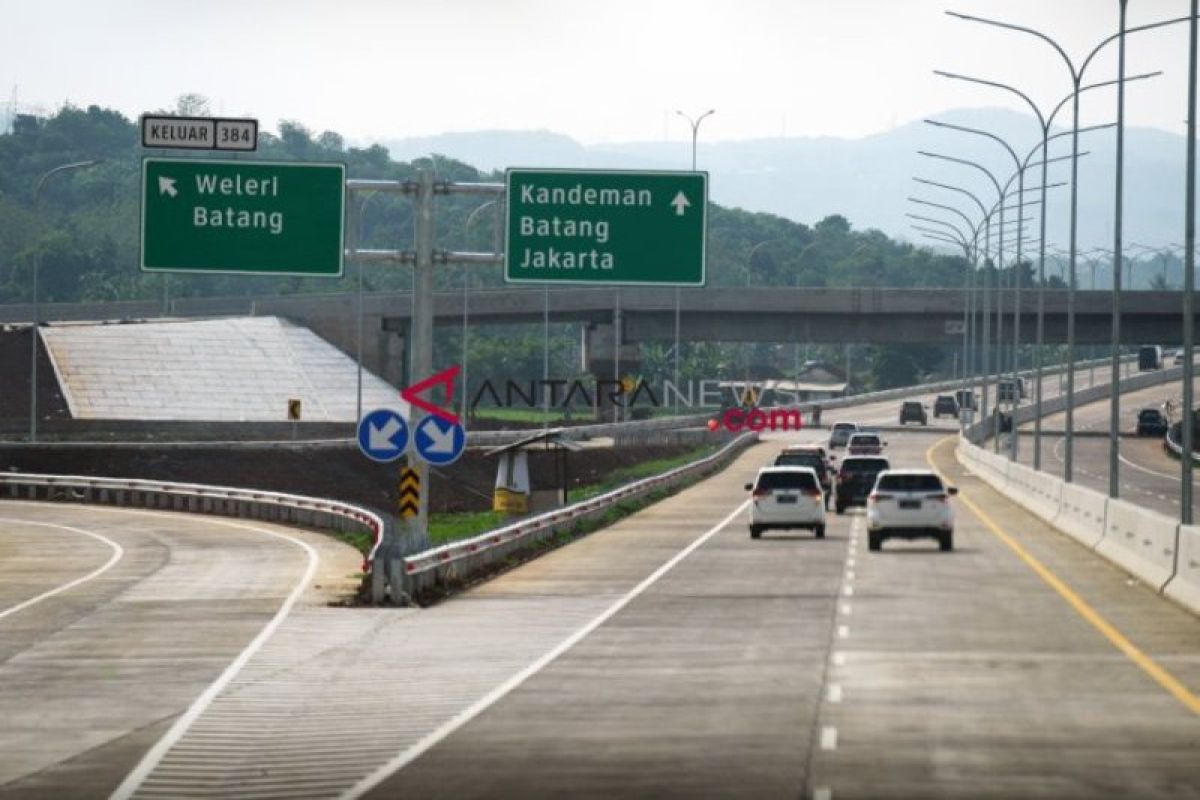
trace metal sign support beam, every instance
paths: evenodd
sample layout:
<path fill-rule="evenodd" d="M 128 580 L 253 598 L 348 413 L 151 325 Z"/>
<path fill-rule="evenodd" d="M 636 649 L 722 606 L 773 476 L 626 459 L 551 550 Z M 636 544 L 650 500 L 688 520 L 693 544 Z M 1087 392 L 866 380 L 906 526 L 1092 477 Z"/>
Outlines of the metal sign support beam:
<path fill-rule="evenodd" d="M 410 386 L 433 374 L 433 336 L 434 326 L 433 273 L 435 265 L 466 264 L 500 264 L 504 260 L 498 243 L 496 253 L 447 251 L 434 248 L 434 197 L 439 194 L 485 194 L 502 196 L 505 184 L 434 182 L 432 171 L 421 169 L 416 180 L 375 180 L 353 179 L 346 181 L 346 192 L 390 192 L 413 196 L 415 205 L 415 250 L 358 249 L 357 244 L 346 251 L 346 257 L 362 263 L 382 263 L 413 266 L 413 306 L 409 342 L 409 368 L 405 383 Z M 415 470 L 419 484 L 426 488 L 419 494 L 419 512 L 406 520 L 410 532 L 423 539 L 428 529 L 428 514 L 430 487 L 428 463 L 410 453 L 406 457 L 407 469 Z M 410 408 L 407 420 L 412 431 L 418 421 Z"/>

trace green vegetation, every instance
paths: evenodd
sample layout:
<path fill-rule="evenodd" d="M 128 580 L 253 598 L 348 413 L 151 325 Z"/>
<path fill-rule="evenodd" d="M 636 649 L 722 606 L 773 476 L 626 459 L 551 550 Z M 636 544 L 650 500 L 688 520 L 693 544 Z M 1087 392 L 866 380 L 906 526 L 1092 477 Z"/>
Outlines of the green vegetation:
<path fill-rule="evenodd" d="M 660 474 L 669 470 L 708 456 L 720 449 L 721 445 L 713 444 L 696 448 L 677 456 L 639 462 L 612 472 L 607 479 L 599 483 L 580 487 L 568 491 L 569 502 L 578 502 L 614 489 L 636 480 Z"/>
<path fill-rule="evenodd" d="M 505 525 L 510 519 L 504 512 L 493 511 L 474 512 L 431 514 L 429 524 L 429 536 L 432 544 L 439 545 L 461 539 L 468 538 Z"/>
<path fill-rule="evenodd" d="M 604 481 L 570 490 L 568 494 L 569 501 L 573 503 L 601 494 L 638 479 L 655 475 L 710 455 L 721 447 L 715 444 L 694 449 L 675 457 L 650 460 L 633 464 L 615 471 Z M 431 542 L 436 545 L 471 537 L 505 525 L 514 519 L 500 511 L 434 514 L 430 516 L 429 533 Z M 608 524 L 647 504 L 639 502 L 616 506 L 607 512 L 601 524 Z M 656 495 L 654 499 L 661 499 L 661 495 Z"/>
<path fill-rule="evenodd" d="M 359 276 L 353 263 L 342 278 L 141 274 L 138 269 L 138 215 L 141 151 L 136 122 L 108 108 L 66 106 L 46 119 L 18 115 L 11 133 L 0 136 L 0 304 L 31 300 L 33 264 L 40 264 L 40 297 L 43 302 L 94 301 L 355 291 Z M 835 213 L 809 226 L 773 215 L 711 205 L 709 219 L 707 284 L 713 287 L 830 286 L 885 287 L 962 287 L 965 260 L 893 240 L 877 230 L 855 230 L 848 219 Z M 383 146 L 350 147 L 336 131 L 313 132 L 297 121 L 283 120 L 275 134 L 262 131 L 256 159 L 345 162 L 349 178 L 413 179 L 421 168 L 432 168 L 441 180 L 500 181 L 502 177 L 438 155 L 409 162 L 395 162 Z M 849 355 L 854 390 L 883 388 L 950 373 L 950 347 L 878 346 L 807 346 L 803 356 L 841 366 Z M 686 345 L 680 355 L 681 380 L 786 377 L 801 361 L 797 342 L 748 344 L 713 343 Z M 473 391 L 485 380 L 541 378 L 543 368 L 542 326 L 472 327 L 467 349 Z M 376 193 L 356 199 L 354 236 L 363 247 L 397 247 L 413 240 L 412 202 L 400 195 Z M 478 211 L 483 202 L 475 196 L 449 195 L 438 198 L 435 236 L 439 248 L 480 251 L 492 248 L 494 208 Z M 580 372 L 578 325 L 556 323 L 550 326 L 550 369 L 555 378 L 572 378 Z M 504 284 L 500 267 L 439 267 L 434 278 L 439 289 L 486 288 Z M 646 343 L 642 349 L 641 376 L 657 384 L 672 375 L 674 357 L 665 343 Z M 365 269 L 364 282 L 367 292 L 405 290 L 411 286 L 411 269 Z M 447 329 L 437 336 L 435 364 L 462 360 L 462 334 Z M 45 172 L 64 163 L 103 158 L 97 166 L 56 175 L 47 182 L 34 209 L 34 188 Z M 200 95 L 182 95 L 171 112 L 208 115 L 208 102 Z"/>

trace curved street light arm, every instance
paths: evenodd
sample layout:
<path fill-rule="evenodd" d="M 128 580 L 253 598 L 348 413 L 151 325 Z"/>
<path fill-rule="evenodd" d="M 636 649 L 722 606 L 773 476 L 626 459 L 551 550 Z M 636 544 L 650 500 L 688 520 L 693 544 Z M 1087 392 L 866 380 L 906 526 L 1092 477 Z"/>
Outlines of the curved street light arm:
<path fill-rule="evenodd" d="M 904 216 L 914 219 L 943 226 L 951 230 L 960 238 L 966 241 L 973 241 L 976 237 L 976 231 L 972 229 L 972 235 L 968 237 L 959 227 L 949 222 L 935 218 L 906 212 Z"/>
<path fill-rule="evenodd" d="M 964 220 L 972 228 L 976 227 L 974 223 L 962 212 L 954 207 L 909 196 L 907 199 L 912 202 L 937 208 L 956 214 Z"/>
<path fill-rule="evenodd" d="M 1070 58 L 1060 45 L 1048 36 L 1032 28 L 947 10 L 945 13 L 950 16 L 967 21 L 975 22 L 1029 34 L 1041 39 L 1053 47 L 1061 57 L 1065 63 L 1072 76 L 1073 83 L 1078 86 L 1080 76 L 1082 71 L 1077 72 Z"/>
<path fill-rule="evenodd" d="M 969 258 L 971 248 L 970 244 L 956 239 L 952 237 L 940 234 L 931 229 L 926 229 L 919 226 L 911 226 L 916 230 L 922 233 L 923 238 L 955 245 L 963 250 L 964 256 Z"/>
<path fill-rule="evenodd" d="M 997 135 L 987 131 L 970 127 L 928 119 L 923 119 L 925 123 L 938 127 L 983 136 L 996 142 L 1002 146 L 1009 154 L 1018 170 L 1021 168 L 1021 161 L 1012 148 L 1006 141 Z"/>
<path fill-rule="evenodd" d="M 1048 129 L 1049 125 L 1035 101 L 1022 91 L 1010 85 L 994 81 L 982 79 L 941 70 L 933 70 L 934 74 L 942 77 L 999 88 L 1017 95 L 1027 103 L 1037 118 L 1044 131 Z"/>
<path fill-rule="evenodd" d="M 1191 16 L 1174 18 L 1138 26 L 1126 28 L 1124 32 L 1126 34 L 1149 30 L 1189 21 Z M 1088 55 L 1083 61 L 1079 69 L 1079 77 L 1083 75 L 1092 60 L 1104 47 L 1120 38 L 1122 34 L 1118 32 L 1102 40 Z"/>
<path fill-rule="evenodd" d="M 1047 127 L 1052 124 L 1056 116 L 1077 93 L 1081 94 L 1087 91 L 1128 82 L 1147 79 L 1163 75 L 1162 71 L 1157 71 L 1127 76 L 1123 79 L 1115 79 L 1082 86 L 1078 91 L 1067 94 L 1056 106 L 1047 118 Z M 1080 133 L 1085 129 L 1079 128 Z"/>
<path fill-rule="evenodd" d="M 976 162 L 969 160 L 926 151 L 918 151 L 919 155 L 939 159 L 972 167 L 978 170 L 987 176 L 991 181 L 999 196 L 1003 196 L 1004 192 L 999 181 L 995 177 L 991 171 Z"/>
<path fill-rule="evenodd" d="M 920 183 L 956 192 L 964 195 L 970 198 L 977 206 L 980 210 L 983 217 L 986 218 L 988 214 L 987 208 L 981 200 L 976 195 L 969 191 L 960 187 L 914 176 L 913 180 Z M 971 224 L 971 227 L 976 230 L 979 226 Z"/>
<path fill-rule="evenodd" d="M 960 245 L 965 247 L 969 244 L 966 240 L 946 233 L 938 229 L 914 224 L 909 226 L 915 230 L 928 234 L 932 237 L 939 237 L 943 239 Z"/>

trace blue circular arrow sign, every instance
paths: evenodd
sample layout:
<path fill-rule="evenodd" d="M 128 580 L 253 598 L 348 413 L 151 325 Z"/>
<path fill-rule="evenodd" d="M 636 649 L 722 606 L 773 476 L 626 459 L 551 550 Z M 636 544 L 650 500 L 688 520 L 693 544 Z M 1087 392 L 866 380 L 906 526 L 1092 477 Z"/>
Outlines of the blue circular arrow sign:
<path fill-rule="evenodd" d="M 409 442 L 409 430 L 407 422 L 399 413 L 390 409 L 377 409 L 368 413 L 360 420 L 357 430 L 357 440 L 361 452 L 372 460 L 385 463 L 397 460 L 404 454 Z"/>
<path fill-rule="evenodd" d="M 421 458 L 432 465 L 439 466 L 449 464 L 457 460 L 465 450 L 466 433 L 461 424 L 449 421 L 430 413 L 414 426 L 414 443 Z"/>

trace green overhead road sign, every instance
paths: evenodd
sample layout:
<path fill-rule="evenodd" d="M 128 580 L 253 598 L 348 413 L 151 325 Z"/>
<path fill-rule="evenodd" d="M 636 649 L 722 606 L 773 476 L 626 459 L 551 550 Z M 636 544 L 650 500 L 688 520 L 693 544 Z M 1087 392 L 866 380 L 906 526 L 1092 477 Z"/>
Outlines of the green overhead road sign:
<path fill-rule="evenodd" d="M 691 172 L 513 169 L 507 170 L 506 190 L 507 212 L 505 260 L 507 282 L 703 286 L 705 281 L 705 248 L 707 197 L 707 173 Z"/>
<path fill-rule="evenodd" d="M 344 164 L 327 164 L 147 158 L 143 162 L 141 237 L 141 267 L 145 271 L 320 276 L 341 276 L 343 262 Z"/>

